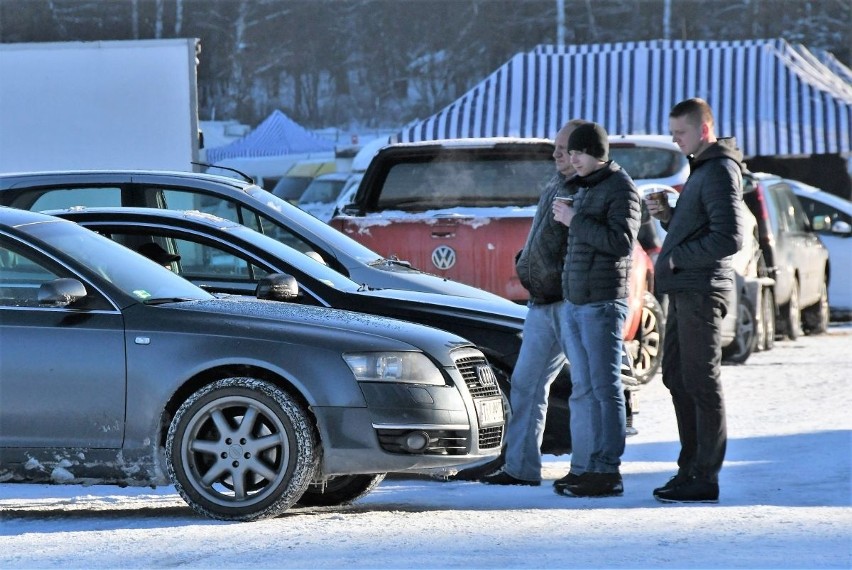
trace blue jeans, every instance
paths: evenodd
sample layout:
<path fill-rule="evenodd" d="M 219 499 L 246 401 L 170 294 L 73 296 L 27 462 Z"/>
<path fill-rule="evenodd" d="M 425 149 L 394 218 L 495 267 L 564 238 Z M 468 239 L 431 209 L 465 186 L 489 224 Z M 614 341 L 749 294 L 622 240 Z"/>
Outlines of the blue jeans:
<path fill-rule="evenodd" d="M 550 386 L 561 370 L 566 360 L 561 343 L 561 302 L 542 305 L 530 304 L 523 328 L 523 339 L 519 355 L 511 379 L 510 401 L 512 412 L 507 428 L 504 472 L 519 479 L 534 481 L 541 481 L 541 447 L 545 425 L 548 398 Z"/>
<path fill-rule="evenodd" d="M 571 415 L 572 451 L 570 472 L 578 475 L 587 472 L 618 473 L 625 446 L 626 424 L 626 412 L 620 372 L 622 356 L 622 331 L 628 308 L 625 299 L 616 300 L 578 305 L 565 301 L 563 305 L 563 342 L 571 367 L 572 393 L 569 403 Z"/>

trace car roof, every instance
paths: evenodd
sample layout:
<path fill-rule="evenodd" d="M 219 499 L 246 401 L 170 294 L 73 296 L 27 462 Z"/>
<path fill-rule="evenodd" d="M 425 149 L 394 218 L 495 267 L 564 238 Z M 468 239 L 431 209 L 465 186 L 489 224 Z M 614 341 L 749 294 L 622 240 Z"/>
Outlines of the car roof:
<path fill-rule="evenodd" d="M 50 185 L 54 179 L 58 185 L 85 181 L 89 182 L 101 180 L 112 182 L 125 182 L 156 181 L 166 179 L 184 178 L 196 180 L 204 180 L 230 186 L 241 191 L 254 183 L 222 175 L 181 171 L 151 170 L 65 170 L 63 171 L 48 171 L 0 173 L 0 189 L 12 189 L 21 183 L 31 184 L 36 181 L 40 184 Z"/>
<path fill-rule="evenodd" d="M 2 206 L 0 206 L 0 226 L 7 228 L 13 228 L 28 224 L 63 221 L 55 217 L 43 213 Z"/>
<path fill-rule="evenodd" d="M 789 179 L 785 179 L 790 185 L 796 195 L 802 196 L 814 199 L 822 202 L 847 213 L 852 214 L 852 201 L 847 200 L 818 188 L 796 180 Z"/>
<path fill-rule="evenodd" d="M 202 224 L 216 229 L 234 231 L 255 231 L 236 222 L 207 213 L 196 210 L 174 210 L 154 208 L 113 206 L 91 207 L 76 206 L 66 209 L 49 210 L 42 213 L 67 219 L 82 218 L 97 219 L 101 220 L 107 218 L 125 221 L 136 219 L 159 219 L 171 221 L 189 220 L 194 223 Z"/>

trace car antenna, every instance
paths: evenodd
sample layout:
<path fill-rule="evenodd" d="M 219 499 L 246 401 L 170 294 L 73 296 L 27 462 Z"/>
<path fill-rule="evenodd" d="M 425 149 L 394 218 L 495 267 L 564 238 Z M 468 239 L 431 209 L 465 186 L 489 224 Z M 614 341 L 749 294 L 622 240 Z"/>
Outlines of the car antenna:
<path fill-rule="evenodd" d="M 191 161 L 191 164 L 200 166 L 208 168 L 217 168 L 225 170 L 231 171 L 240 175 L 247 182 L 252 183 L 256 182 L 250 176 L 239 170 L 231 167 L 222 166 L 218 165 L 213 165 L 206 163 L 197 162 Z"/>

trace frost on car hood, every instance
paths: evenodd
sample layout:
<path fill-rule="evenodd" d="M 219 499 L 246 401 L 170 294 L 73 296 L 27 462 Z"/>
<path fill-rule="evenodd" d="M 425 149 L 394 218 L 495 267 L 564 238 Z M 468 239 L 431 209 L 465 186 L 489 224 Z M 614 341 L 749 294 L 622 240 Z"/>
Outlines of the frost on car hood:
<path fill-rule="evenodd" d="M 266 325 L 280 323 L 330 329 L 341 332 L 341 337 L 347 332 L 352 333 L 360 341 L 369 336 L 388 340 L 378 350 L 419 348 L 446 362 L 447 347 L 470 346 L 470 342 L 449 332 L 390 318 L 344 310 L 307 306 L 286 302 L 261 300 L 249 297 L 228 296 L 208 300 L 172 305 L 176 309 L 218 314 L 232 318 L 221 321 L 222 326 L 235 326 L 249 333 L 254 325 L 260 328 Z"/>

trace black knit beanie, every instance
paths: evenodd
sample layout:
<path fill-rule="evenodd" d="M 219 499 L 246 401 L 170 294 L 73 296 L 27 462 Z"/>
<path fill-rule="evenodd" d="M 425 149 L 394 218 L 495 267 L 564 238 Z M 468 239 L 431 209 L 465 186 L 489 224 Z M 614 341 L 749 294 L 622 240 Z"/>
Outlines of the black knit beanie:
<path fill-rule="evenodd" d="M 568 140 L 567 149 L 586 153 L 604 162 L 608 161 L 608 154 L 609 146 L 607 133 L 603 127 L 596 123 L 587 123 L 576 127 L 570 135 Z"/>

